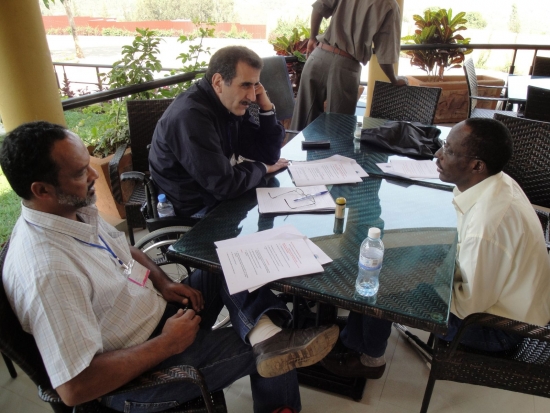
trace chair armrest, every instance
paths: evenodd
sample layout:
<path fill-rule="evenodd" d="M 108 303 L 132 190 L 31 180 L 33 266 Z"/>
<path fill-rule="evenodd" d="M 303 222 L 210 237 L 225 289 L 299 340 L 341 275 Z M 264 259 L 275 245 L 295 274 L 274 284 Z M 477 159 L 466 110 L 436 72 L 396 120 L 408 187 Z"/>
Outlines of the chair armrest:
<path fill-rule="evenodd" d="M 38 394 L 41 400 L 45 402 L 52 403 L 63 403 L 62 400 L 58 394 L 54 389 L 48 388 L 50 389 L 45 389 L 41 386 L 39 384 L 38 389 Z"/>
<path fill-rule="evenodd" d="M 496 89 L 505 89 L 508 87 L 505 85 L 500 86 L 496 86 L 482 85 L 478 84 L 477 87 L 479 88 Z"/>
<path fill-rule="evenodd" d="M 506 102 L 510 99 L 506 98 L 491 97 L 477 96 L 473 96 L 473 95 L 469 97 L 472 99 L 474 99 L 488 101 L 501 101 Z"/>
<path fill-rule="evenodd" d="M 120 161 L 127 147 L 127 144 L 123 144 L 118 147 L 113 157 L 109 163 L 109 174 L 111 189 L 113 197 L 118 204 L 123 204 L 122 192 L 120 182 L 120 177 L 118 171 Z"/>
<path fill-rule="evenodd" d="M 122 183 L 123 182 L 129 180 L 136 181 L 140 183 L 144 183 L 146 179 L 146 174 L 142 172 L 135 171 L 131 171 L 129 172 L 125 172 L 120 175 L 120 179 Z"/>

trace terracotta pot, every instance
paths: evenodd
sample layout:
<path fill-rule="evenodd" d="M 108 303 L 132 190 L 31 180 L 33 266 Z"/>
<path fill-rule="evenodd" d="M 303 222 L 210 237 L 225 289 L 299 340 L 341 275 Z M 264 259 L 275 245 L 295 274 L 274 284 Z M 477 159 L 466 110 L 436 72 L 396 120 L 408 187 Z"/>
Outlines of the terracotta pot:
<path fill-rule="evenodd" d="M 468 112 L 468 87 L 464 76 L 446 76 L 443 82 L 427 82 L 428 76 L 407 76 L 410 86 L 440 87 L 442 90 L 433 124 L 450 123 L 457 123 L 467 118 Z M 478 85 L 497 86 L 504 86 L 504 80 L 482 75 L 478 75 Z M 480 88 L 478 91 L 481 96 L 499 97 L 501 90 L 497 88 L 493 89 Z M 478 100 L 477 104 L 477 108 L 496 109 L 496 102 L 483 102 Z"/>
<path fill-rule="evenodd" d="M 92 166 L 98 173 L 100 177 L 96 180 L 95 187 L 97 198 L 97 208 L 103 213 L 115 217 L 125 219 L 125 214 L 124 205 L 116 203 L 112 195 L 111 187 L 110 183 L 108 165 L 114 155 L 110 155 L 104 158 L 98 158 L 91 155 L 90 162 Z M 129 147 L 125 152 L 119 164 L 119 173 L 133 171 L 132 165 L 131 150 Z M 131 194 L 133 189 L 133 182 L 130 181 L 121 183 L 123 199 L 127 200 Z"/>

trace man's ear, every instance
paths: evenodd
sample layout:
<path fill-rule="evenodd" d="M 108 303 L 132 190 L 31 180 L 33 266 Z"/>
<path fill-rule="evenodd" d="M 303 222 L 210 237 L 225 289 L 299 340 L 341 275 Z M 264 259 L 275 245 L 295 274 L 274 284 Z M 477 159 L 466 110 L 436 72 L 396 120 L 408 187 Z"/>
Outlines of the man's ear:
<path fill-rule="evenodd" d="M 484 161 L 480 159 L 476 159 L 475 162 L 475 164 L 473 170 L 475 173 L 482 174 L 487 172 L 487 168 L 486 165 Z"/>
<path fill-rule="evenodd" d="M 31 191 L 34 197 L 39 200 L 50 200 L 55 193 L 54 186 L 50 184 L 42 182 L 33 182 L 31 185 Z"/>
<path fill-rule="evenodd" d="M 221 93 L 222 91 L 222 87 L 223 79 L 221 75 L 222 74 L 216 73 L 212 76 L 212 86 L 216 93 Z"/>

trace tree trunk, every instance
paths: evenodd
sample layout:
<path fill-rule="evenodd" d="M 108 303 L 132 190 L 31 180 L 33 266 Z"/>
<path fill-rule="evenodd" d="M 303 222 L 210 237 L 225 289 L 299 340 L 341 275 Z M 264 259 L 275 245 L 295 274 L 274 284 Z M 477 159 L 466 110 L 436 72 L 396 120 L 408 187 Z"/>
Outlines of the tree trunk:
<path fill-rule="evenodd" d="M 79 58 L 83 58 L 85 57 L 79 43 L 79 39 L 76 30 L 76 26 L 74 20 L 72 9 L 72 0 L 65 0 L 63 3 L 69 22 L 73 39 L 75 44 L 76 56 Z"/>

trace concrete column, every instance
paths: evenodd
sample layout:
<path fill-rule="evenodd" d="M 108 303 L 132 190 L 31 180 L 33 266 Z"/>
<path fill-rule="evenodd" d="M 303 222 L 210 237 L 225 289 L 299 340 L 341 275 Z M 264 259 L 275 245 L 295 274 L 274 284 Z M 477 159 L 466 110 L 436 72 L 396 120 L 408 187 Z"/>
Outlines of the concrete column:
<path fill-rule="evenodd" d="M 39 120 L 45 120 L 55 123 L 66 125 L 50 54 L 39 6 L 39 0 L 0 0 L 0 113 L 6 131 L 10 131 L 22 123 Z"/>
<path fill-rule="evenodd" d="M 380 67 L 377 58 L 374 54 L 369 62 L 367 94 L 367 103 L 365 112 L 364 116 L 369 116 L 370 112 L 373 92 L 375 80 L 385 81 L 388 82 L 389 80 Z M 403 12 L 404 0 L 396 0 L 401 10 L 401 23 L 403 18 Z M 398 62 L 394 66 L 394 70 L 397 75 L 398 72 Z"/>

